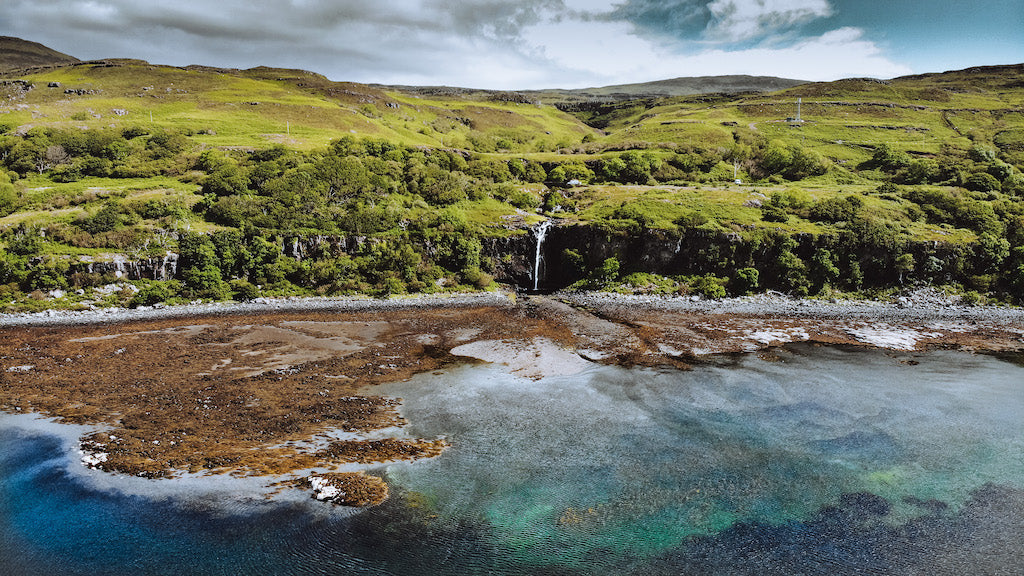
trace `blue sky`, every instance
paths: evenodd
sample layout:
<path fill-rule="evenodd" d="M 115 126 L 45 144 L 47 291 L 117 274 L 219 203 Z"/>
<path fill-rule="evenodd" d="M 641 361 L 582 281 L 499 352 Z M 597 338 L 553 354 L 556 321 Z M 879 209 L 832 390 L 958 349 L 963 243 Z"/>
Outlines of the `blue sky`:
<path fill-rule="evenodd" d="M 936 0 L 527 0 L 216 0 L 1 0 L 0 34 L 33 40 L 80 58 L 133 57 L 160 64 L 182 65 L 195 64 L 244 68 L 261 65 L 309 69 L 335 80 L 420 85 L 440 84 L 501 89 L 598 86 L 688 76 L 740 74 L 781 76 L 809 80 L 829 80 L 847 77 L 892 77 L 986 65 L 1024 62 L 1024 0 L 992 0 L 983 3 Z"/>

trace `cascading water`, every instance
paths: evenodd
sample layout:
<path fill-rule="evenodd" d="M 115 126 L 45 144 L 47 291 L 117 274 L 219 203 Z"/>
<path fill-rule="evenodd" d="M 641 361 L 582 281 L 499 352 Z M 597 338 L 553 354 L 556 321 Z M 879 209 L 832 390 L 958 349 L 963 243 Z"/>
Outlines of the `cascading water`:
<path fill-rule="evenodd" d="M 540 271 L 540 267 L 542 259 L 542 246 L 547 233 L 552 224 L 550 220 L 543 220 L 532 230 L 536 239 L 536 245 L 534 265 L 533 276 L 533 290 L 537 291 L 539 287 Z"/>

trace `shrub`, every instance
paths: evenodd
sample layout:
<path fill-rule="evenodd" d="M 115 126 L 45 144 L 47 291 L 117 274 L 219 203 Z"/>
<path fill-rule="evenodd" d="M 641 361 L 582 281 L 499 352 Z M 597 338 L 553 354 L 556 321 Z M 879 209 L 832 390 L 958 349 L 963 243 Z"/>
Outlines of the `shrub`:
<path fill-rule="evenodd" d="M 530 211 L 536 210 L 540 205 L 540 200 L 533 194 L 527 191 L 516 191 L 508 200 L 509 204 L 517 208 Z"/>
<path fill-rule="evenodd" d="M 755 291 L 759 286 L 759 272 L 756 268 L 746 267 L 737 271 L 735 279 L 733 283 L 735 293 L 741 295 L 748 294 Z"/>
<path fill-rule="evenodd" d="M 838 197 L 827 198 L 817 202 L 811 206 L 809 213 L 810 219 L 817 221 L 832 222 L 840 222 L 852 220 L 863 206 L 863 201 L 857 196 L 850 195 L 842 198 Z"/>
<path fill-rule="evenodd" d="M 707 275 L 693 277 L 688 283 L 690 291 L 709 299 L 713 299 L 724 298 L 727 294 L 725 286 L 729 278 L 721 278 L 717 277 L 712 274 L 705 274 Z"/>
<path fill-rule="evenodd" d="M 128 305 L 133 308 L 140 306 L 151 306 L 155 304 L 169 301 L 178 296 L 181 288 L 180 282 L 171 280 L 173 281 L 156 281 L 148 282 L 134 295 Z"/>
<path fill-rule="evenodd" d="M 993 176 L 986 172 L 979 172 L 971 175 L 963 185 L 969 190 L 984 192 L 997 191 L 1001 191 L 1001 183 Z"/>
<path fill-rule="evenodd" d="M 259 297 L 260 295 L 259 289 L 253 284 L 247 280 L 243 279 L 234 279 L 229 282 L 230 289 L 232 293 L 232 299 L 240 301 L 249 301 Z"/>
<path fill-rule="evenodd" d="M 95 234 L 112 231 L 122 224 L 121 207 L 119 203 L 114 201 L 109 201 L 98 212 L 91 216 L 78 221 L 78 226 L 90 234 Z"/>

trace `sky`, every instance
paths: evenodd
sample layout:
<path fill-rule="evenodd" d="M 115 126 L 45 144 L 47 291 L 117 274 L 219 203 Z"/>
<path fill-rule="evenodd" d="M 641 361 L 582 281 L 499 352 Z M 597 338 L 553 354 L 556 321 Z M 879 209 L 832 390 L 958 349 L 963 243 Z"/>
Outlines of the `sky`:
<path fill-rule="evenodd" d="M 730 0 L 0 0 L 0 34 L 34 41 L 84 60 L 123 57 L 176 66 L 193 64 L 237 68 L 268 66 L 311 70 L 338 81 L 417 85 L 442 85 L 495 89 L 581 88 L 683 77 L 741 74 L 775 76 L 805 80 L 831 80 L 853 77 L 892 78 L 903 75 L 1024 62 L 1024 0 Z"/>

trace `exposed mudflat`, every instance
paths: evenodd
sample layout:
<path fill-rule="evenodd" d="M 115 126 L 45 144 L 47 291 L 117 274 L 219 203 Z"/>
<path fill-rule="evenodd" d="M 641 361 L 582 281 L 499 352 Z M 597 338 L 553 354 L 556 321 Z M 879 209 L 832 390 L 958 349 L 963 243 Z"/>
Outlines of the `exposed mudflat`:
<path fill-rule="evenodd" d="M 225 307 L 197 307 L 93 314 L 28 315 L 4 318 L 0 333 L 0 410 L 12 413 L 36 413 L 70 423 L 96 425 L 96 431 L 81 438 L 82 466 L 144 477 L 168 477 L 184 471 L 279 477 L 352 472 L 370 463 L 431 457 L 444 450 L 444 439 L 406 437 L 396 400 L 373 395 L 373 386 L 471 359 L 503 365 L 514 374 L 531 379 L 582 372 L 592 363 L 687 366 L 708 354 L 748 352 L 797 341 L 915 350 L 938 347 L 985 351 L 1024 350 L 1024 312 L 1015 309 L 971 308 L 910 300 L 888 305 L 868 303 L 811 303 L 770 296 L 714 302 L 588 294 L 515 298 L 499 295 L 396 301 L 287 301 Z M 373 503 L 386 495 L 378 478 L 356 474 L 343 477 L 350 492 L 364 495 L 345 503 Z"/>

